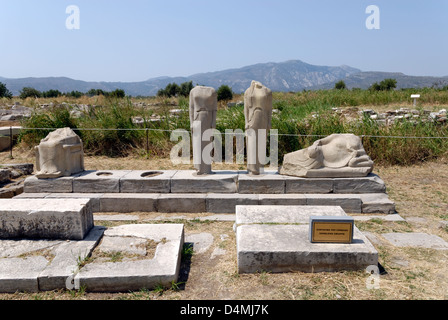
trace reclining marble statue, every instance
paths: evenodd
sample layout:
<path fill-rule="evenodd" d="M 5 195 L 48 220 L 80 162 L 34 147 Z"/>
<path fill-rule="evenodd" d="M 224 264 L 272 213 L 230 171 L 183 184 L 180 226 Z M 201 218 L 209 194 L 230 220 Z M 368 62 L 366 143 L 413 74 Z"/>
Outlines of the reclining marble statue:
<path fill-rule="evenodd" d="M 272 113 L 272 91 L 259 82 L 255 81 L 252 81 L 251 85 L 246 91 L 244 95 L 244 107 L 245 123 L 246 137 L 247 159 L 247 167 L 249 174 L 256 175 L 263 174 L 264 166 L 267 162 L 266 154 L 267 138 L 267 132 L 271 129 Z"/>
<path fill-rule="evenodd" d="M 372 172 L 374 163 L 366 153 L 361 140 L 358 136 L 351 134 L 333 134 L 317 141 L 311 147 L 294 152 L 285 155 L 283 163 L 279 173 L 283 175 L 312 178 L 326 178 L 364 177 Z"/>
<path fill-rule="evenodd" d="M 189 109 L 190 123 L 192 135 L 193 147 L 193 163 L 198 175 L 212 174 L 211 166 L 213 159 L 211 152 L 214 148 L 209 148 L 213 141 L 213 137 L 211 134 L 210 139 L 204 138 L 204 133 L 208 130 L 216 128 L 217 100 L 217 93 L 214 88 L 202 86 L 197 86 L 190 91 Z"/>
<path fill-rule="evenodd" d="M 72 175 L 84 171 L 84 163 L 83 144 L 81 139 L 74 131 L 69 128 L 61 128 L 49 133 L 46 138 L 42 139 L 39 145 L 35 147 L 36 153 L 36 177 L 42 179 L 55 178 Z"/>

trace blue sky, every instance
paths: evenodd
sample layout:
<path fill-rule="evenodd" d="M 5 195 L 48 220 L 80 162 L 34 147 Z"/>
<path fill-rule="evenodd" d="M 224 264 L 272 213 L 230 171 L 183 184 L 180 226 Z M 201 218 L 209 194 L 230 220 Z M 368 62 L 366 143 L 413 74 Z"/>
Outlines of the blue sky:
<path fill-rule="evenodd" d="M 236 68 L 257 63 L 276 62 L 298 59 L 311 64 L 336 66 L 345 64 L 366 71 L 380 71 L 401 72 L 412 75 L 448 76 L 448 0 L 369 0 L 228 0 L 224 1 L 202 0 L 69 0 L 0 0 L 0 76 L 10 78 L 56 76 L 64 76 L 85 81 L 140 81 L 159 76 L 187 76 L 197 73 Z M 380 30 L 367 30 L 365 23 L 369 15 L 365 12 L 368 5 L 376 5 L 380 10 Z M 80 10 L 78 31 L 66 29 L 66 7 L 75 4 Z"/>

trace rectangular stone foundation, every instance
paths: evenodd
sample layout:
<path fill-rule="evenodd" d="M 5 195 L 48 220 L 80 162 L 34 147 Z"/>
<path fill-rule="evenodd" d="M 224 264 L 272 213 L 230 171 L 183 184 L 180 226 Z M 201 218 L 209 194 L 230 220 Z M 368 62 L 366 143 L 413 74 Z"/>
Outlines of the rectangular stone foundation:
<path fill-rule="evenodd" d="M 31 239 L 53 239 L 82 240 L 93 226 L 93 214 L 89 199 L 17 199 L 0 199 L 0 239 L 26 238 Z"/>
<path fill-rule="evenodd" d="M 294 271 L 309 272 L 332 272 L 350 270 L 361 270 L 371 265 L 378 265 L 378 254 L 376 250 L 364 235 L 355 227 L 354 234 L 354 242 L 350 244 L 312 244 L 309 240 L 309 225 L 244 225 L 237 228 L 237 249 L 238 273 L 274 272 L 290 272 Z"/>
<path fill-rule="evenodd" d="M 353 242 L 349 244 L 312 243 L 309 239 L 310 226 L 309 222 L 311 216 L 334 216 L 347 217 L 346 213 L 339 206 L 236 206 L 236 224 L 237 260 L 239 273 L 274 272 L 290 272 L 294 271 L 309 272 L 329 272 L 364 269 L 368 266 L 378 264 L 378 253 L 370 242 L 355 226 L 353 236 Z"/>

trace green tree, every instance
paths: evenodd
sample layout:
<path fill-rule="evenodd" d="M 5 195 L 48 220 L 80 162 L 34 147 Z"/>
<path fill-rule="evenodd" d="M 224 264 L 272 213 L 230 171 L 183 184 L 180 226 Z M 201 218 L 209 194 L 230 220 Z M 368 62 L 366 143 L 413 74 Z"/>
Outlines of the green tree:
<path fill-rule="evenodd" d="M 396 88 L 397 81 L 396 79 L 388 78 L 389 79 L 384 79 L 384 80 L 380 82 L 380 87 L 383 89 L 381 90 L 389 91 Z"/>
<path fill-rule="evenodd" d="M 397 80 L 395 79 L 387 78 L 389 79 L 385 79 L 379 83 L 376 82 L 372 84 L 369 88 L 369 90 L 374 91 L 389 91 L 395 88 L 396 88 Z"/>
<path fill-rule="evenodd" d="M 341 80 L 336 83 L 335 84 L 335 89 L 342 90 L 342 89 L 346 89 L 346 85 L 344 81 L 342 80 Z"/>
<path fill-rule="evenodd" d="M 42 97 L 42 93 L 38 90 L 34 88 L 28 87 L 24 87 L 20 92 L 20 96 L 19 96 L 21 99 L 25 99 L 29 97 L 40 98 Z"/>
<path fill-rule="evenodd" d="M 185 96 L 185 97 L 189 96 L 190 92 L 193 88 L 193 84 L 192 81 L 188 81 L 190 82 L 185 82 L 180 85 L 180 95 Z"/>
<path fill-rule="evenodd" d="M 53 98 L 57 97 L 62 96 L 62 93 L 58 90 L 50 89 L 50 90 L 42 92 L 42 97 L 47 98 Z"/>
<path fill-rule="evenodd" d="M 106 93 L 101 89 L 89 89 L 91 90 L 87 91 L 86 95 L 90 97 L 95 96 L 106 95 Z"/>
<path fill-rule="evenodd" d="M 175 97 L 176 96 L 180 94 L 181 90 L 181 89 L 178 84 L 174 83 L 170 83 L 164 88 L 166 89 L 160 89 L 157 94 L 157 96 Z"/>
<path fill-rule="evenodd" d="M 117 89 L 109 93 L 109 96 L 115 98 L 124 98 L 126 95 L 124 90 L 120 89 Z"/>
<path fill-rule="evenodd" d="M 232 99 L 233 97 L 233 92 L 231 88 L 227 85 L 222 85 L 218 88 L 217 93 L 217 97 L 218 101 L 223 101 L 221 100 L 227 101 Z"/>
<path fill-rule="evenodd" d="M 6 97 L 7 98 L 12 98 L 12 94 L 7 88 L 5 84 L 0 82 L 0 98 Z"/>
<path fill-rule="evenodd" d="M 67 97 L 79 98 L 83 96 L 85 94 L 79 91 L 70 91 L 72 92 L 68 92 L 64 94 Z"/>

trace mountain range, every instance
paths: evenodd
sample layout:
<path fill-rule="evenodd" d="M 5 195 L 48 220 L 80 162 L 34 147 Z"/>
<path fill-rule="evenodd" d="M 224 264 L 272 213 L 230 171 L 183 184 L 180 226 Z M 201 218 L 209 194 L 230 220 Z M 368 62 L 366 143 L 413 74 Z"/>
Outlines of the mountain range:
<path fill-rule="evenodd" d="M 448 85 L 448 77 L 410 76 L 402 73 L 365 71 L 345 65 L 339 66 L 320 66 L 308 64 L 299 60 L 291 60 L 286 62 L 276 63 L 261 63 L 239 68 L 213 72 L 195 74 L 187 77 L 158 77 L 139 82 L 90 82 L 63 77 L 22 78 L 14 79 L 0 77 L 0 82 L 4 83 L 15 96 L 25 87 L 31 87 L 41 91 L 55 89 L 64 92 L 76 91 L 85 92 L 91 89 L 101 89 L 105 91 L 112 91 L 116 89 L 124 89 L 127 95 L 136 96 L 155 96 L 158 90 L 173 82 L 180 84 L 184 82 L 193 81 L 193 85 L 201 85 L 210 86 L 216 89 L 223 84 L 230 86 L 235 93 L 242 93 L 249 87 L 252 80 L 259 81 L 274 91 L 284 92 L 293 91 L 328 89 L 334 88 L 336 82 L 343 80 L 348 88 L 358 88 L 365 89 L 369 87 L 375 82 L 379 82 L 387 78 L 397 79 L 397 88 L 411 88 L 430 87 L 436 84 L 441 85 Z"/>

